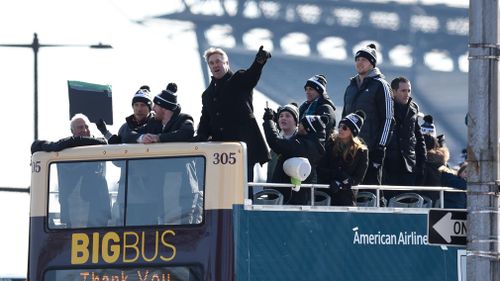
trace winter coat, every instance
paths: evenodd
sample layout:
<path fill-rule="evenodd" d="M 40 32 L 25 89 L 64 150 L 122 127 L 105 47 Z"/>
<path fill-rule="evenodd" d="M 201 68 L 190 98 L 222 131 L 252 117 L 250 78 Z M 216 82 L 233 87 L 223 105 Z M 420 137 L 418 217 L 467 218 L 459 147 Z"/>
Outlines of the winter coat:
<path fill-rule="evenodd" d="M 325 94 L 310 102 L 304 102 L 299 108 L 299 121 L 306 115 L 328 115 L 328 122 L 325 129 L 326 133 L 326 138 L 332 134 L 335 128 L 336 124 L 336 118 L 335 113 L 336 107 L 333 102 L 328 95 Z"/>
<path fill-rule="evenodd" d="M 197 131 L 197 135 L 196 139 L 202 141 L 208 140 L 217 141 L 242 141 L 246 143 L 248 148 L 248 164 L 251 166 L 256 163 L 264 163 L 270 160 L 270 156 L 267 147 L 254 115 L 253 102 L 253 89 L 256 85 L 260 77 L 262 71 L 263 65 L 255 62 L 246 70 L 240 70 L 235 73 L 229 71 L 223 78 L 219 79 L 212 78 L 211 83 L 202 95 L 202 113 Z"/>
<path fill-rule="evenodd" d="M 427 160 L 425 165 L 423 186 L 442 186 L 442 181 L 441 177 L 442 175 L 442 167 L 446 166 L 449 155 L 448 154 L 447 148 L 441 147 L 427 151 Z M 418 192 L 432 199 L 434 202 L 439 199 L 439 192 L 422 191 L 423 192 Z"/>
<path fill-rule="evenodd" d="M 311 165 L 311 173 L 304 183 L 317 183 L 316 167 L 325 151 L 323 146 L 315 135 L 308 134 L 306 135 L 301 135 L 297 134 L 289 139 L 284 138 L 280 135 L 275 122 L 271 120 L 265 120 L 263 124 L 266 139 L 272 151 L 278 154 L 277 161 L 272 178 L 272 183 L 291 183 L 291 178 L 283 171 L 283 164 L 287 159 L 295 157 L 303 157 L 308 159 Z M 280 190 L 284 195 L 284 202 L 291 204 L 306 204 L 310 197 L 310 190 L 304 188 L 297 192 L 293 191 L 289 188 L 283 189 L 275 188 Z"/>
<path fill-rule="evenodd" d="M 467 208 L 467 202 L 466 193 L 456 192 L 444 192 L 444 208 Z M 455 189 L 467 190 L 467 183 L 465 179 L 459 176 L 454 174 L 447 171 L 442 171 L 441 178 L 442 186 L 457 188 Z"/>
<path fill-rule="evenodd" d="M 356 193 L 350 188 L 361 183 L 365 176 L 368 166 L 368 149 L 365 147 L 359 147 L 353 159 L 349 159 L 345 160 L 341 157 L 334 157 L 332 151 L 336 140 L 329 138 L 326 145 L 326 152 L 322 158 L 317 170 L 318 174 L 319 183 L 329 184 L 333 181 L 344 182 L 346 179 L 348 183 L 344 185 L 342 189 L 334 193 L 334 191 L 330 189 L 325 190 L 332 198 L 332 205 L 341 205 L 354 206 Z"/>
<path fill-rule="evenodd" d="M 193 119 L 190 115 L 179 112 L 181 111 L 180 105 L 174 112 L 168 123 L 164 127 L 161 121 L 154 118 L 149 119 L 146 125 L 142 126 L 138 129 L 129 132 L 129 140 L 133 140 L 133 142 L 137 142 L 138 139 L 141 135 L 149 133 L 152 134 L 158 134 L 160 138 L 160 142 L 184 142 L 191 141 L 194 133 Z"/>
<path fill-rule="evenodd" d="M 108 143 L 112 144 L 117 143 L 136 143 L 139 136 L 135 132 L 142 131 L 148 123 L 154 120 L 154 114 L 150 113 L 146 118 L 144 122 L 137 122 L 133 114 L 127 117 L 126 116 L 126 121 L 120 128 L 117 135 L 113 135 L 109 140 L 108 138 Z"/>
<path fill-rule="evenodd" d="M 395 104 L 395 121 L 392 136 L 387 146 L 384 165 L 384 169 L 393 172 L 398 172 L 402 171 L 417 174 L 417 177 L 423 178 L 423 168 L 426 158 L 426 151 L 424 139 L 418 123 L 418 116 L 419 108 L 417 104 L 410 99 L 406 105 Z"/>
<path fill-rule="evenodd" d="M 384 77 L 378 68 L 374 68 L 364 79 L 359 89 L 357 83 L 358 76 L 351 78 L 350 83 L 345 91 L 344 98 L 344 105 L 342 114 L 342 118 L 351 113 L 361 110 L 365 113 L 366 118 L 362 129 L 358 137 L 364 140 L 370 150 L 380 146 L 385 147 L 389 141 L 393 119 L 393 101 L 390 86 L 384 79 Z"/>
<path fill-rule="evenodd" d="M 193 119 L 190 115 L 186 114 L 180 112 L 180 106 L 174 112 L 170 120 L 163 126 L 162 122 L 158 120 L 150 121 L 145 129 L 146 133 L 159 134 L 160 142 L 186 142 L 192 140 L 194 133 Z"/>

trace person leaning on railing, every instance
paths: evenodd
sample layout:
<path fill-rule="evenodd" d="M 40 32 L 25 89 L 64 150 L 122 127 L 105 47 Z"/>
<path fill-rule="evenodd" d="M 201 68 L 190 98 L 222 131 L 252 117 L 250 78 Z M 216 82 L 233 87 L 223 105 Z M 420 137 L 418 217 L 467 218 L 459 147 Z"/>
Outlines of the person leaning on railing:
<path fill-rule="evenodd" d="M 326 152 L 320 162 L 317 170 L 318 172 L 319 183 L 329 184 L 330 188 L 323 190 L 331 196 L 331 204 L 339 206 L 355 206 L 357 191 L 351 189 L 352 185 L 357 185 L 362 182 L 368 167 L 368 148 L 358 136 L 364 121 L 364 114 L 361 112 L 357 112 L 346 115 L 339 123 L 339 132 L 333 134 L 327 139 L 326 146 Z"/>

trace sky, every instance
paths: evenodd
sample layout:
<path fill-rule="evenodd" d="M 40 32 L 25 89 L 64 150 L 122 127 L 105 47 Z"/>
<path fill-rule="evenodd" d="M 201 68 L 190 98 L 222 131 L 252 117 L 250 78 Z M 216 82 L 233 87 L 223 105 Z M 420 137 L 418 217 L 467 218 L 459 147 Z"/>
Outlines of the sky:
<path fill-rule="evenodd" d="M 197 124 L 201 109 L 201 94 L 205 88 L 199 52 L 192 24 L 168 22 L 164 20 L 150 20 L 141 24 L 136 21 L 150 18 L 175 8 L 178 0 L 144 0 L 140 1 L 124 0 L 1 0 L 0 8 L 0 44 L 31 44 L 35 31 L 41 44 L 75 44 L 90 45 L 100 42 L 113 45 L 113 49 L 105 50 L 76 47 L 41 48 L 38 54 L 39 110 L 39 139 L 54 141 L 69 135 L 69 114 L 67 80 L 73 80 L 112 85 L 114 125 L 109 127 L 111 132 L 117 132 L 125 117 L 131 114 L 131 99 L 138 87 L 145 84 L 151 87 L 153 94 L 159 93 L 170 81 L 178 84 L 178 100 L 184 110 L 192 115 Z M 33 69 L 34 65 L 33 52 L 30 48 L 12 48 L 0 47 L 0 87 L 3 99 L 1 104 L 0 117 L 3 122 L 0 140 L 0 187 L 28 187 L 30 183 L 30 146 L 33 140 Z M 28 195 L 0 193 L 0 222 L 3 230 L 5 225 L 14 226 L 11 231 L 3 231 L 0 235 L 0 276 L 24 276 L 26 271 L 28 228 Z M 420 0 L 425 3 L 436 2 L 467 6 L 469 0 Z M 266 98 L 257 92 L 253 104 L 263 104 Z M 419 0 L 400 0 L 407 3 L 417 3 Z M 93 134 L 100 136 L 96 128 L 92 127 Z M 262 116 L 261 112 L 256 112 L 256 116 Z M 276 107 L 272 100 L 270 106 Z M 256 109 L 265 107 L 255 105 Z M 184 0 L 191 3 L 196 0 Z"/>

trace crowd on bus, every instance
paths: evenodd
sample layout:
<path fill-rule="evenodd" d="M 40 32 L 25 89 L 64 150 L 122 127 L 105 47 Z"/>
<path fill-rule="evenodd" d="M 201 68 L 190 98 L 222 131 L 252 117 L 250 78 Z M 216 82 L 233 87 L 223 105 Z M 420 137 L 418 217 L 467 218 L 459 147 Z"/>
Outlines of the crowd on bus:
<path fill-rule="evenodd" d="M 305 102 L 284 104 L 275 110 L 266 107 L 263 119 L 264 136 L 261 132 L 253 107 L 253 91 L 271 54 L 261 46 L 249 68 L 233 72 L 229 66 L 229 59 L 224 50 L 212 47 L 205 51 L 204 57 L 212 75 L 212 80 L 202 95 L 202 113 L 196 130 L 193 118 L 182 110 L 177 100 L 177 84 L 169 83 L 165 90 L 154 96 L 148 86 L 143 86 L 132 96 L 132 112 L 116 134 L 110 133 L 104 121 L 100 120 L 96 125 L 109 144 L 124 143 L 143 143 L 197 141 L 244 141 L 248 148 L 248 178 L 252 181 L 254 165 L 268 163 L 268 182 L 291 183 L 291 178 L 283 169 L 284 162 L 290 158 L 301 157 L 308 159 L 312 171 L 304 183 L 317 183 L 330 185 L 325 191 L 331 198 L 331 205 L 356 206 L 357 191 L 350 187 L 360 184 L 372 185 L 423 186 L 445 186 L 466 189 L 466 160 L 456 170 L 448 164 L 450 154 L 443 135 L 438 135 L 432 115 L 423 115 L 418 105 L 412 98 L 411 81 L 401 75 L 388 82 L 377 65 L 377 50 L 373 43 L 355 52 L 354 63 L 356 72 L 346 87 L 343 97 L 343 108 L 338 123 L 336 118 L 337 108 L 327 92 L 327 77 L 323 74 L 315 74 L 304 83 Z M 72 136 L 56 142 L 34 141 L 31 152 L 42 150 L 53 151 L 80 145 L 101 144 L 89 132 L 89 120 L 77 114 L 71 121 Z M 311 200 L 309 190 L 293 191 L 289 188 L 275 188 L 283 194 L 285 204 L 306 204 Z M 445 198 L 445 207 L 466 208 L 465 193 L 448 193 Z M 417 192 L 437 203 L 438 192 Z M 401 193 L 397 191 L 386 192 L 382 204 Z M 82 132 L 76 134 L 77 126 Z"/>

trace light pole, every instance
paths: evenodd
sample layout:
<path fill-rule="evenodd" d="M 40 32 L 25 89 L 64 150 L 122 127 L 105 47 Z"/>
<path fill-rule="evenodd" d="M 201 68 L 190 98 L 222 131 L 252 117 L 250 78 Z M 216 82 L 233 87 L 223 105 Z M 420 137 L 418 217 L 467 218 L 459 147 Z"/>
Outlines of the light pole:
<path fill-rule="evenodd" d="M 110 49 L 113 47 L 110 45 L 99 43 L 94 45 L 72 44 L 40 44 L 38 38 L 37 33 L 34 33 L 33 40 L 31 44 L 0 44 L 0 47 L 28 48 L 32 48 L 34 55 L 34 140 L 38 140 L 38 52 L 40 48 L 45 47 L 87 47 L 97 49 Z"/>

